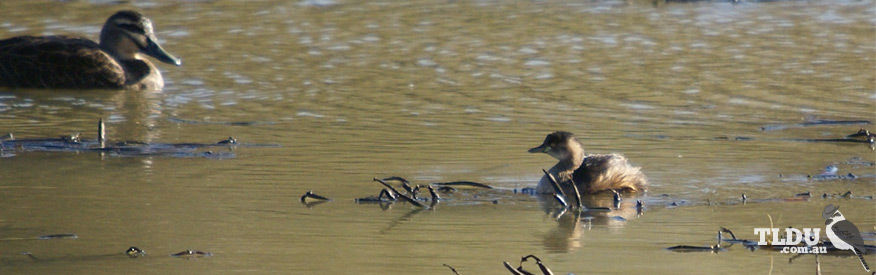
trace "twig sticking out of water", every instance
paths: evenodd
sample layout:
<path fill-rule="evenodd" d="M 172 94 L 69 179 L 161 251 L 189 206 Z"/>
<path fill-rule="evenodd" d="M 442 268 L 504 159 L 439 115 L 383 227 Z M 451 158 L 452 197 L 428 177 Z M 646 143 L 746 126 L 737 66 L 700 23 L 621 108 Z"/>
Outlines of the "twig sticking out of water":
<path fill-rule="evenodd" d="M 397 200 L 397 197 L 391 192 L 387 189 L 385 188 L 383 189 L 382 189 L 378 196 L 378 200 L 383 200 L 384 196 L 385 197 L 390 201 L 394 201 Z"/>
<path fill-rule="evenodd" d="M 727 233 L 729 233 L 731 236 L 732 240 L 737 240 L 737 239 L 734 233 L 728 229 L 724 227 L 721 227 L 720 232 Z"/>
<path fill-rule="evenodd" d="M 438 203 L 440 199 L 439 195 L 431 185 L 427 185 L 427 187 L 429 190 L 431 197 L 431 199 L 430 208 L 434 208 Z"/>
<path fill-rule="evenodd" d="M 435 202 L 436 202 L 441 199 L 437 192 L 435 190 L 431 185 L 427 185 L 427 187 L 430 193 L 432 201 Z"/>
<path fill-rule="evenodd" d="M 522 268 L 523 263 L 530 259 L 535 259 L 536 263 L 541 271 L 543 275 L 553 275 L 553 273 L 547 266 L 542 263 L 541 259 L 534 255 L 528 255 L 523 257 L 522 256 L 520 263 L 516 269 L 511 266 L 506 260 L 503 264 L 512 274 L 519 275 L 517 274 L 524 275 L 531 275 L 535 274 Z"/>
<path fill-rule="evenodd" d="M 583 204 L 583 200 L 577 186 L 573 180 L 571 180 L 570 185 L 571 185 L 574 192 L 575 197 L 576 201 L 577 209 L 581 210 L 585 210 L 585 208 Z"/>
<path fill-rule="evenodd" d="M 555 178 L 550 173 L 543 169 L 542 170 L 543 172 L 550 181 L 555 192 L 555 194 L 565 201 L 566 195 L 561 187 Z"/>
<path fill-rule="evenodd" d="M 527 259 L 532 258 L 536 260 L 536 263 L 539 267 L 543 274 L 544 275 L 553 275 L 553 273 L 547 266 L 542 263 L 541 259 L 536 256 L 532 255 L 527 255 L 521 259 L 521 265 L 522 267 L 522 263 L 526 261 Z"/>
<path fill-rule="evenodd" d="M 617 191 L 613 189 L 610 190 L 613 192 L 613 199 L 614 207 L 618 209 L 620 208 L 620 204 L 622 200 L 622 198 L 621 194 Z"/>
<path fill-rule="evenodd" d="M 563 197 L 562 195 L 558 194 L 555 193 L 554 196 L 555 199 L 562 205 L 564 209 L 567 208 L 569 208 L 567 203 Z"/>
<path fill-rule="evenodd" d="M 103 118 L 99 119 L 98 128 L 98 136 L 99 148 L 103 149 L 104 147 L 105 149 L 105 140 L 106 142 L 105 133 L 105 125 L 102 119 Z"/>
<path fill-rule="evenodd" d="M 555 197 L 564 207 L 568 207 L 566 200 L 567 196 L 558 182 L 554 176 L 548 172 L 546 170 L 542 169 L 543 172 L 550 181 L 555 192 Z M 574 198 L 576 199 L 575 205 L 576 209 L 585 210 L 585 208 L 583 205 L 583 201 L 580 193 L 575 183 L 571 182 L 572 188 L 575 194 Z"/>
<path fill-rule="evenodd" d="M 404 182 L 402 182 L 402 186 L 408 193 L 412 199 L 416 200 L 417 198 L 417 193 L 408 183 Z"/>

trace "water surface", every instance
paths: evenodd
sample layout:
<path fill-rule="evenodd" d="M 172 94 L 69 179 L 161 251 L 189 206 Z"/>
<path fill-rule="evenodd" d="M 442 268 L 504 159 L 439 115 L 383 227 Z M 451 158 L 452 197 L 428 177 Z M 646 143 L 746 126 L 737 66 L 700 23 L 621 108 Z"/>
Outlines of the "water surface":
<path fill-rule="evenodd" d="M 718 2 L 652 5 L 651 1 L 541 2 L 468 1 L 359 2 L 355 1 L 139 1 L 131 5 L 104 1 L 15 1 L 0 3 L 0 37 L 77 33 L 95 39 L 105 18 L 120 8 L 136 8 L 151 18 L 164 48 L 183 59 L 183 67 L 159 65 L 167 83 L 162 92 L 92 91 L 29 91 L 0 89 L 0 131 L 14 133 L 17 138 L 50 137 L 78 132 L 93 139 L 97 119 L 106 119 L 109 139 L 173 143 L 189 142 L 210 143 L 232 136 L 247 144 L 280 144 L 279 148 L 237 147 L 232 159 L 102 156 L 96 153 L 20 152 L 0 160 L 0 238 L 26 238 L 55 233 L 77 233 L 78 240 L 0 240 L 0 273 L 286 273 L 449 274 L 448 263 L 464 274 L 503 274 L 502 261 L 516 262 L 522 255 L 537 254 L 558 273 L 626 273 L 645 270 L 657 273 L 802 273 L 815 269 L 812 256 L 788 262 L 789 255 L 733 247 L 726 253 L 677 254 L 662 249 L 677 244 L 708 245 L 721 225 L 751 239 L 753 227 L 768 227 L 768 213 L 778 227 L 822 227 L 821 208 L 834 203 L 864 232 L 876 227 L 876 205 L 869 199 L 821 199 L 818 194 L 851 192 L 858 197 L 876 194 L 875 153 L 864 144 L 803 142 L 799 139 L 840 138 L 870 125 L 809 126 L 762 131 L 767 125 L 791 125 L 812 120 L 876 120 L 876 6 L 873 1 L 787 1 L 733 4 Z M 575 132 L 591 153 L 623 152 L 651 180 L 647 211 L 642 217 L 619 211 L 627 219 L 553 220 L 537 198 L 509 191 L 533 185 L 554 160 L 525 152 L 555 129 Z M 352 200 L 381 190 L 371 177 L 403 176 L 419 183 L 460 180 L 484 182 L 503 189 L 492 193 L 461 192 L 432 210 L 419 211 L 403 203 L 382 211 L 377 205 L 357 205 Z M 821 261 L 824 272 L 848 272 L 860 268 L 853 258 L 827 257 Z M 737 204 L 742 192 L 754 199 L 785 198 L 807 190 L 818 196 L 807 202 L 761 202 Z M 829 165 L 861 177 L 855 180 L 809 180 Z M 335 200 L 307 209 L 297 199 L 309 189 Z M 210 250 L 214 257 L 186 261 L 165 256 L 186 249 Z M 149 252 L 146 258 L 129 259 L 120 254 L 131 245 Z M 671 208 L 668 203 L 684 200 L 687 206 Z M 19 253 L 27 251 L 38 257 L 37 262 Z"/>

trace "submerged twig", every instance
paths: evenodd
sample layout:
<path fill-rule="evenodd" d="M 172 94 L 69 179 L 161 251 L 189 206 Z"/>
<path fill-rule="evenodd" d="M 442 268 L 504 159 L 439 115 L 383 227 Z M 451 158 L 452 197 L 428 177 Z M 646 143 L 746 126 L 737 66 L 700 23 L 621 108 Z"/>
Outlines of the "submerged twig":
<path fill-rule="evenodd" d="M 503 262 L 503 263 L 506 269 L 514 275 L 522 275 L 524 274 L 520 272 L 515 269 L 506 261 Z"/>
<path fill-rule="evenodd" d="M 37 261 L 40 260 L 36 257 L 30 252 L 22 252 L 21 255 L 25 255 L 26 256 L 32 260 L 35 261 Z"/>
<path fill-rule="evenodd" d="M 442 265 L 450 269 L 454 274 L 459 275 L 461 274 L 454 268 L 454 267 L 447 264 L 444 264 Z"/>
<path fill-rule="evenodd" d="M 717 245 L 707 246 L 698 246 L 680 245 L 670 247 L 666 249 L 675 252 L 683 252 L 681 253 L 688 252 L 718 252 L 724 249 Z"/>
<path fill-rule="evenodd" d="M 65 233 L 61 234 L 57 234 L 43 235 L 38 237 L 38 239 L 42 240 L 57 239 L 78 239 L 78 235 L 71 233 Z"/>
<path fill-rule="evenodd" d="M 468 186 L 481 188 L 490 189 L 494 189 L 493 187 L 486 184 L 476 182 L 468 181 L 453 181 L 455 182 L 432 183 L 432 185 L 445 186 Z"/>

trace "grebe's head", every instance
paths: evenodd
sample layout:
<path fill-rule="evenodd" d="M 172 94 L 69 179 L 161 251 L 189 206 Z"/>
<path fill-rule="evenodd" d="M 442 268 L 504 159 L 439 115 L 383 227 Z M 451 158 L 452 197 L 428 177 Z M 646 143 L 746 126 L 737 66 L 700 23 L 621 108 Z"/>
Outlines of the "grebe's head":
<path fill-rule="evenodd" d="M 583 154 L 583 149 L 581 145 L 571 132 L 557 131 L 546 136 L 546 137 L 541 145 L 527 150 L 531 153 L 545 153 L 559 160 L 563 160 L 570 159 L 577 154 Z"/>

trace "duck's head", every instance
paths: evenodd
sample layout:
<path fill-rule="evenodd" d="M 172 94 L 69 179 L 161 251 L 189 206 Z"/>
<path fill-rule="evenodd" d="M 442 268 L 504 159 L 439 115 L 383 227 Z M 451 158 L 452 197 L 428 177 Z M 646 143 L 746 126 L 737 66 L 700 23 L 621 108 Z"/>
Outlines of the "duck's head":
<path fill-rule="evenodd" d="M 124 10 L 116 13 L 109 18 L 105 23 L 101 31 L 100 38 L 100 45 L 102 49 L 113 55 L 118 59 L 127 60 L 134 60 L 139 52 L 153 57 L 162 62 L 179 66 L 181 65 L 181 60 L 164 50 L 158 43 L 153 31 L 153 27 L 151 21 L 140 13 L 135 11 Z"/>
<path fill-rule="evenodd" d="M 541 145 L 528 150 L 529 153 L 545 153 L 559 160 L 565 160 L 573 158 L 574 156 L 583 154 L 583 149 L 579 141 L 574 136 L 572 133 L 563 131 L 556 131 L 546 136 L 546 137 Z"/>

